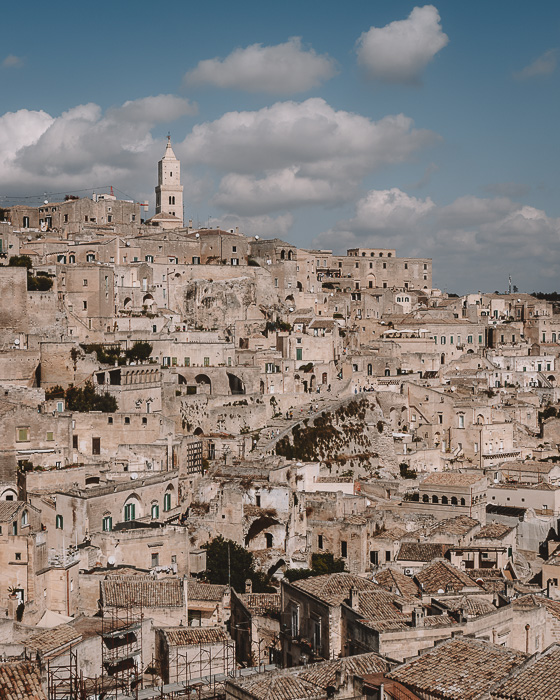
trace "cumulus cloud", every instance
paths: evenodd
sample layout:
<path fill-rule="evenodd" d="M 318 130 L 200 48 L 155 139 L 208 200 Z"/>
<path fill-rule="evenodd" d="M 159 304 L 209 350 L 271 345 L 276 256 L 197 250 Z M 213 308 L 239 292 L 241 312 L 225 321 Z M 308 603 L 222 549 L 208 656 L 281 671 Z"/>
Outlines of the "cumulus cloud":
<path fill-rule="evenodd" d="M 221 181 L 213 203 L 239 214 L 263 214 L 287 208 L 309 204 L 334 204 L 351 198 L 355 187 L 364 175 L 384 166 L 409 160 L 416 151 L 433 143 L 438 137 L 432 132 L 415 129 L 411 119 L 403 115 L 388 116 L 376 122 L 362 116 L 344 111 L 336 111 L 322 99 L 312 98 L 301 103 L 281 102 L 254 112 L 230 112 L 213 122 L 196 125 L 180 147 L 188 162 L 202 164 L 227 173 Z"/>
<path fill-rule="evenodd" d="M 196 125 L 180 147 L 180 152 L 187 162 L 207 166 L 225 173 L 214 202 L 238 214 L 261 214 L 307 203 L 337 203 L 350 197 L 363 176 L 382 167 L 407 161 L 418 151 L 434 143 L 438 137 L 433 132 L 415 129 L 411 119 L 401 114 L 389 116 L 377 121 L 349 112 L 335 110 L 321 98 L 312 98 L 300 103 L 283 101 L 253 112 L 228 112 L 216 121 Z"/>
<path fill-rule="evenodd" d="M 393 22 L 381 28 L 372 27 L 361 35 L 357 43 L 358 62 L 364 69 L 367 76 L 372 79 L 390 83 L 418 84 L 425 68 L 438 52 L 447 45 L 449 38 L 442 30 L 438 11 L 434 6 L 428 5 L 423 7 L 415 7 L 407 19 Z"/>
<path fill-rule="evenodd" d="M 192 114 L 195 108 L 189 101 L 168 94 L 128 102 L 103 112 L 98 105 L 91 103 L 77 106 L 55 117 L 43 112 L 21 110 L 15 113 L 7 113 L 0 117 L 0 182 L 7 193 L 28 190 L 32 187 L 51 190 L 105 185 L 116 180 L 137 184 L 146 168 L 152 166 L 163 146 L 152 141 L 151 130 L 156 124 L 171 121 L 185 114 Z"/>
<path fill-rule="evenodd" d="M 257 44 L 235 50 L 224 59 L 216 58 L 200 61 L 194 69 L 186 73 L 184 80 L 186 85 L 211 85 L 215 87 L 236 89 L 282 95 L 292 94 L 306 91 L 319 85 L 333 76 L 337 72 L 334 60 L 327 55 L 319 55 L 312 49 L 303 49 L 300 37 L 293 37 L 288 42 L 273 46 L 265 46 Z"/>
<path fill-rule="evenodd" d="M 541 277 L 551 277 L 560 273 L 560 218 L 549 217 L 544 211 L 502 197 L 492 198 L 462 197 L 447 206 L 440 207 L 429 199 L 416 199 L 399 190 L 371 191 L 357 204 L 355 216 L 336 225 L 318 236 L 313 242 L 314 246 L 342 252 L 350 247 L 396 247 L 400 256 L 433 257 L 434 284 L 458 293 L 480 289 L 492 290 L 506 287 L 508 274 L 512 274 L 517 285 L 532 292 L 539 287 Z"/>
<path fill-rule="evenodd" d="M 547 51 L 539 57 L 522 69 L 521 71 L 513 73 L 514 78 L 521 81 L 546 76 L 552 74 L 556 70 L 557 62 L 558 49 L 555 48 Z"/>
<path fill-rule="evenodd" d="M 1 64 L 5 68 L 17 68 L 23 66 L 23 58 L 17 56 L 12 54 L 5 57 Z"/>

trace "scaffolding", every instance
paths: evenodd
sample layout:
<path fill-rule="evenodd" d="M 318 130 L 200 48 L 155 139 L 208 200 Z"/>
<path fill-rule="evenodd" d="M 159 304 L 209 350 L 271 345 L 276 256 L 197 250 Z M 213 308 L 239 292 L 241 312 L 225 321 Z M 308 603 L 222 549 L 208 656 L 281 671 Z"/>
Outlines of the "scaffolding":
<path fill-rule="evenodd" d="M 175 668 L 175 681 L 183 683 L 187 692 L 196 692 L 200 697 L 201 693 L 206 697 L 217 697 L 225 693 L 225 680 L 233 675 L 236 669 L 235 644 L 232 640 L 225 640 L 220 644 L 205 644 L 191 645 L 186 649 L 176 649 L 175 654 L 174 664 L 170 663 L 170 671 L 172 664 Z M 171 649 L 169 654 L 171 658 Z"/>
<path fill-rule="evenodd" d="M 104 605 L 102 611 L 101 647 L 102 655 L 102 668 L 101 689 L 104 698 L 120 698 L 124 696 L 138 698 L 138 692 L 143 686 L 143 669 L 142 632 L 143 614 L 142 607 L 132 602 L 127 601 L 121 605 L 116 604 Z"/>

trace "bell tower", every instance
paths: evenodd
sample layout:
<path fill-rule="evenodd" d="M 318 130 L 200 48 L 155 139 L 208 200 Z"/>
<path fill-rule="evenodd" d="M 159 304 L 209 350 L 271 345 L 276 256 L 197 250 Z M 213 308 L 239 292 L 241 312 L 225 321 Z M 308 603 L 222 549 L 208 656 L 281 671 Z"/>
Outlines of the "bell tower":
<path fill-rule="evenodd" d="M 183 188 L 180 181 L 180 162 L 176 157 L 171 146 L 170 137 L 168 134 L 165 154 L 158 164 L 158 184 L 155 189 L 156 197 L 156 216 L 159 214 L 168 214 L 173 216 L 180 220 L 180 226 L 183 226 Z"/>

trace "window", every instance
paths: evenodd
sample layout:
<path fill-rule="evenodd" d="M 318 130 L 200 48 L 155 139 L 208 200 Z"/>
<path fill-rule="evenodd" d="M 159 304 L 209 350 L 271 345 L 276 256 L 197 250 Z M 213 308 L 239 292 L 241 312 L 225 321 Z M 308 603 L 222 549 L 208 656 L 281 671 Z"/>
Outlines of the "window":
<path fill-rule="evenodd" d="M 101 450 L 100 449 L 100 438 L 98 437 L 92 437 L 92 454 L 95 455 L 100 455 Z"/>
<path fill-rule="evenodd" d="M 57 412 L 63 412 L 64 406 L 63 402 L 58 402 L 57 405 Z"/>
<path fill-rule="evenodd" d="M 167 512 L 171 510 L 171 494 L 170 492 L 166 492 L 164 496 L 163 506 L 163 510 Z"/>
<path fill-rule="evenodd" d="M 88 281 L 89 280 L 85 279 L 83 281 L 83 287 L 87 287 L 88 285 Z"/>
<path fill-rule="evenodd" d="M 383 262 L 383 269 L 386 269 L 387 267 L 387 263 Z"/>
<path fill-rule="evenodd" d="M 152 255 L 146 255 L 145 257 L 145 261 L 151 263 L 153 263 L 154 259 Z"/>
<path fill-rule="evenodd" d="M 142 423 L 143 425 L 147 425 L 147 417 L 143 416 L 145 417 L 142 417 Z"/>
<path fill-rule="evenodd" d="M 20 561 L 22 560 L 22 556 L 20 552 L 16 552 L 18 553 L 15 553 L 15 561 Z"/>
<path fill-rule="evenodd" d="M 58 529 L 62 530 L 63 528 L 64 520 L 62 515 L 56 515 L 56 529 Z"/>
<path fill-rule="evenodd" d="M 472 344 L 473 342 L 473 337 L 472 335 L 468 335 L 467 343 Z"/>
<path fill-rule="evenodd" d="M 28 511 L 26 510 L 24 510 L 22 514 L 21 523 L 22 527 L 24 527 L 28 525 Z"/>
<path fill-rule="evenodd" d="M 190 367 L 190 357 L 185 357 L 184 360 L 184 366 L 186 367 Z"/>
<path fill-rule="evenodd" d="M 301 361 L 302 359 L 302 352 L 303 352 L 302 348 L 297 348 L 296 351 L 296 361 Z"/>
<path fill-rule="evenodd" d="M 130 418 L 129 416 L 125 416 L 124 419 L 124 424 L 126 425 L 130 425 Z"/>
<path fill-rule="evenodd" d="M 104 532 L 108 532 L 112 531 L 112 518 L 110 515 L 106 515 L 103 517 L 102 524 L 102 529 Z"/>
<path fill-rule="evenodd" d="M 83 302 L 83 310 L 87 310 L 88 307 L 87 302 L 85 299 Z"/>
<path fill-rule="evenodd" d="M 318 547 L 319 549 L 323 549 L 323 535 L 321 534 L 319 535 L 318 536 Z"/>
<path fill-rule="evenodd" d="M 341 557 L 343 558 L 347 558 L 347 542 L 345 541 L 341 541 L 340 546 L 341 544 Z"/>
<path fill-rule="evenodd" d="M 77 435 L 73 435 L 72 439 L 72 443 L 73 449 L 78 449 L 78 437 Z"/>
<path fill-rule="evenodd" d="M 158 567 L 159 565 L 159 553 L 151 553 L 151 567 Z"/>
<path fill-rule="evenodd" d="M 464 415 L 460 414 L 458 417 L 458 427 L 460 428 L 464 428 Z"/>
<path fill-rule="evenodd" d="M 108 215 L 107 219 L 109 224 L 110 223 L 112 222 L 112 215 Z"/>
<path fill-rule="evenodd" d="M 210 358 L 208 357 L 204 357 L 203 363 L 204 367 L 209 367 L 210 365 Z"/>
<path fill-rule="evenodd" d="M 151 518 L 153 519 L 157 519 L 159 516 L 159 505 L 157 504 L 152 504 L 151 509 Z"/>
<path fill-rule="evenodd" d="M 300 630 L 299 607 L 293 607 L 291 617 L 292 636 L 295 637 L 299 636 Z"/>
<path fill-rule="evenodd" d="M 124 518 L 125 522 L 129 522 L 130 521 L 135 520 L 135 503 L 129 503 L 125 505 L 124 510 Z"/>
<path fill-rule="evenodd" d="M 27 427 L 24 428 L 20 427 L 16 429 L 16 441 L 19 442 L 25 442 L 29 441 L 29 433 L 30 429 Z"/>
<path fill-rule="evenodd" d="M 113 423 L 113 418 L 114 417 L 110 416 L 108 418 L 108 424 L 112 425 Z"/>
<path fill-rule="evenodd" d="M 46 440 L 49 441 L 54 441 L 54 432 L 48 430 Z"/>
<path fill-rule="evenodd" d="M 479 344 L 482 344 L 483 342 L 483 337 L 484 336 L 480 335 L 479 334 L 478 339 Z"/>

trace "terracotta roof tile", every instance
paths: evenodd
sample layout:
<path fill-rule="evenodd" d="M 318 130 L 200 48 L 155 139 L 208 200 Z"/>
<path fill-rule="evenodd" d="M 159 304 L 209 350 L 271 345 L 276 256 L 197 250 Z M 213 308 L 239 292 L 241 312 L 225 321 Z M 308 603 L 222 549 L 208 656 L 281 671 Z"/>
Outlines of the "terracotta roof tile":
<path fill-rule="evenodd" d="M 223 628 L 219 627 L 183 627 L 179 628 L 170 628 L 163 630 L 170 646 L 184 646 L 204 644 L 214 644 L 228 641 L 232 641 Z"/>
<path fill-rule="evenodd" d="M 511 677 L 507 679 L 491 692 L 491 697 L 498 699 L 533 700 L 560 700 L 560 646 L 552 645 L 540 657 L 525 664 L 521 668 L 514 671 Z"/>
<path fill-rule="evenodd" d="M 428 566 L 417 573 L 415 577 L 416 582 L 420 584 L 422 592 L 434 594 L 440 591 L 446 592 L 450 590 L 454 592 L 459 592 L 467 588 L 475 589 L 479 588 L 478 584 L 467 575 L 459 569 L 447 562 L 439 561 L 433 564 Z"/>
<path fill-rule="evenodd" d="M 473 639 L 454 639 L 439 645 L 423 654 L 418 658 L 395 669 L 388 674 L 389 678 L 402 683 L 414 692 L 425 694 L 429 697 L 437 697 L 443 700 L 473 700 L 483 697 L 491 687 L 506 677 L 514 668 L 522 663 L 529 656 L 520 652 Z"/>
<path fill-rule="evenodd" d="M 38 664 L 27 662 L 19 662 L 17 663 L 4 663 L 0 664 L 0 697 L 3 700 L 47 700 L 47 696 L 41 683 L 40 669 Z"/>
<path fill-rule="evenodd" d="M 418 596 L 418 588 L 413 579 L 399 571 L 388 567 L 387 569 L 377 572 L 374 577 L 374 582 L 378 583 L 383 589 L 394 592 L 406 597 Z"/>
<path fill-rule="evenodd" d="M 147 608 L 182 607 L 184 603 L 183 581 L 179 579 L 166 579 L 156 580 L 146 577 L 137 577 L 125 578 L 111 577 L 101 582 L 101 598 L 104 606 L 123 607 L 127 605 Z"/>
<path fill-rule="evenodd" d="M 427 542 L 420 543 L 414 542 L 402 542 L 397 558 L 398 561 L 430 562 L 434 559 L 444 557 L 452 544 L 447 544 Z"/>
<path fill-rule="evenodd" d="M 350 573 L 333 573 L 309 578 L 296 581 L 291 584 L 296 588 L 312 595 L 322 600 L 331 605 L 338 605 L 348 598 L 353 587 L 359 590 L 374 590 L 380 588 L 370 580 Z"/>

